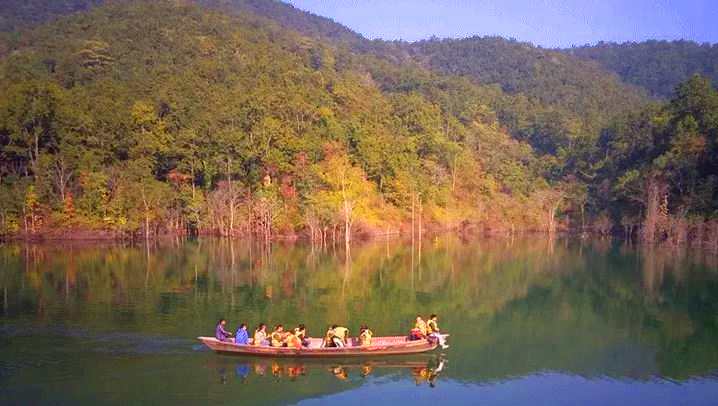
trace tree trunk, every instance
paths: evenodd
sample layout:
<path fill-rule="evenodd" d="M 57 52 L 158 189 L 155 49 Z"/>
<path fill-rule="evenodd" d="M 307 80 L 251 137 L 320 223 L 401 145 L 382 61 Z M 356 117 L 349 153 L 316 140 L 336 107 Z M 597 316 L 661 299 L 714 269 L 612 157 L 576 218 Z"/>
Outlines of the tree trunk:
<path fill-rule="evenodd" d="M 229 225 L 229 234 L 231 237 L 234 233 L 234 219 L 235 201 L 235 197 L 233 191 L 232 181 L 231 176 L 231 158 L 228 157 L 227 162 L 227 177 L 229 196 L 229 210 L 230 214 Z"/>
<path fill-rule="evenodd" d="M 643 241 L 647 243 L 651 243 L 655 241 L 657 237 L 658 225 L 661 208 L 661 199 L 665 186 L 658 180 L 654 178 L 648 180 L 646 195 L 646 209 L 642 232 Z"/>
<path fill-rule="evenodd" d="M 453 160 L 452 175 L 452 193 L 456 192 L 455 191 L 456 182 L 457 166 L 457 156 L 455 156 Z"/>
<path fill-rule="evenodd" d="M 345 225 L 345 249 L 348 254 L 349 250 L 351 239 L 351 232 L 350 209 L 349 202 L 345 200 L 344 203 Z"/>
<path fill-rule="evenodd" d="M 149 216 L 150 212 L 149 211 L 150 207 L 143 187 L 141 190 L 142 199 L 145 210 L 145 223 L 144 227 L 145 235 L 145 240 L 149 242 Z"/>
<path fill-rule="evenodd" d="M 149 241 L 149 214 L 147 211 L 145 214 L 145 240 L 148 241 Z"/>
<path fill-rule="evenodd" d="M 414 203 L 415 197 L 414 192 L 412 192 L 411 195 L 411 249 L 412 255 L 414 252 L 414 232 L 415 228 L 414 215 L 414 209 L 415 201 Z"/>

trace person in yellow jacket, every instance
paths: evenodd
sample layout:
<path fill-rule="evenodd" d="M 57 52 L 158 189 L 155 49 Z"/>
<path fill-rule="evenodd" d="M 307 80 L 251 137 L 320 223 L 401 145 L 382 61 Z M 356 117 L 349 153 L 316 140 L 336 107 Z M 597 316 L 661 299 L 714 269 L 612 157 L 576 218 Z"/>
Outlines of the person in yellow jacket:
<path fill-rule="evenodd" d="M 271 343 L 272 347 L 282 347 L 284 344 L 285 333 L 282 325 L 280 324 L 275 327 L 275 330 L 271 333 L 270 338 Z"/>
<path fill-rule="evenodd" d="M 431 314 L 427 322 L 426 321 L 427 329 L 427 334 L 430 335 L 436 333 L 440 333 L 440 330 L 438 326 L 438 318 L 436 314 Z"/>
<path fill-rule="evenodd" d="M 420 315 L 417 315 L 416 320 L 415 326 L 414 328 L 420 331 L 424 338 L 425 337 L 429 334 L 428 333 L 427 324 L 426 323 Z"/>
<path fill-rule="evenodd" d="M 360 329 L 360 333 L 359 337 L 360 345 L 365 346 L 371 345 L 371 341 L 373 336 L 373 332 L 365 325 L 362 325 Z"/>
<path fill-rule="evenodd" d="M 436 339 L 443 350 L 450 347 L 445 343 L 445 335 L 441 334 L 440 330 L 438 326 L 438 318 L 436 314 L 431 314 L 426 324 L 428 336 Z"/>
<path fill-rule="evenodd" d="M 290 331 L 285 334 L 284 339 L 284 346 L 292 348 L 300 349 L 302 347 L 302 343 L 301 339 L 296 336 L 292 331 Z"/>

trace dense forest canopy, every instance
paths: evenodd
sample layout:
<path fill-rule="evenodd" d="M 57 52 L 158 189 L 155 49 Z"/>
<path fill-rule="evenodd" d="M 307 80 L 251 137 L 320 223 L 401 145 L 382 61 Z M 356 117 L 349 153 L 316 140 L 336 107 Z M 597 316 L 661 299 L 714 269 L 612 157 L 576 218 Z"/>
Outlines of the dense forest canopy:
<path fill-rule="evenodd" d="M 53 1 L 39 0 L 3 0 L 0 4 L 0 31 L 4 31 L 9 32 L 41 23 L 59 16 L 88 10 L 94 6 L 101 4 L 105 0 L 57 0 Z"/>
<path fill-rule="evenodd" d="M 602 67 L 618 74 L 625 82 L 640 86 L 648 90 L 653 97 L 668 99 L 673 95 L 675 87 L 689 78 L 693 75 L 698 74 L 708 77 L 715 83 L 718 79 L 718 44 L 699 44 L 695 42 L 683 40 L 677 41 L 663 41 L 652 40 L 644 42 L 606 43 L 602 42 L 594 46 L 585 46 L 566 49 L 565 53 L 598 62 Z"/>
<path fill-rule="evenodd" d="M 302 233 L 319 242 L 342 234 L 348 244 L 352 234 L 462 226 L 498 231 L 571 229 L 607 233 L 624 226 L 627 231 L 651 229 L 655 239 L 682 240 L 675 229 L 709 242 L 717 238 L 714 158 L 716 150 L 715 91 L 708 78 L 694 77 L 677 87 L 670 103 L 654 106 L 639 87 L 627 84 L 595 61 L 502 38 L 421 41 L 416 43 L 370 41 L 332 21 L 275 1 L 247 0 L 59 2 L 34 1 L 4 4 L 0 40 L 0 84 L 6 91 L 0 98 L 0 234 L 29 236 L 69 230 L 146 237 L 167 232 L 275 237 Z"/>

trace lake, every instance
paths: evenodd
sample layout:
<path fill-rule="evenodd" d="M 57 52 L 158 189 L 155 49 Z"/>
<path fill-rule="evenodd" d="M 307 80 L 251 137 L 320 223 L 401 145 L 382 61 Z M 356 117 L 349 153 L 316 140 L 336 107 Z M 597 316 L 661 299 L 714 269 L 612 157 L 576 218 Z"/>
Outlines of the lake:
<path fill-rule="evenodd" d="M 711 254 L 665 248 L 646 249 L 614 241 L 546 240 L 542 238 L 466 240 L 444 234 L 413 245 L 403 240 L 377 241 L 355 245 L 348 257 L 338 246 L 314 247 L 304 244 L 275 244 L 270 247 L 227 240 L 169 241 L 149 245 L 91 244 L 0 244 L 0 404 L 244 404 L 342 404 L 391 403 L 418 404 L 583 404 L 709 405 L 718 403 L 718 261 Z M 241 322 L 293 325 L 305 323 L 311 336 L 321 336 L 329 323 L 345 324 L 354 332 L 366 322 L 378 336 L 406 334 L 416 314 L 438 313 L 441 328 L 451 333 L 449 349 L 420 355 L 372 359 L 315 361 L 258 359 L 218 355 L 203 348 L 194 337 L 212 334 L 217 318 L 226 317 L 232 330 Z"/>

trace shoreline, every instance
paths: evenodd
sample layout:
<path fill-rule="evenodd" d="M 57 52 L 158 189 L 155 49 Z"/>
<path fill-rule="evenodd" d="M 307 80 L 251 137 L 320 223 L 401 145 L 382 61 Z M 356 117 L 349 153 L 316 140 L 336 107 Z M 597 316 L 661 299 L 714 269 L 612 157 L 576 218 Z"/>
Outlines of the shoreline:
<path fill-rule="evenodd" d="M 147 239 L 142 231 L 129 233 L 107 230 L 56 228 L 28 234 L 22 232 L 4 236 L 0 235 L 0 242 L 18 242 L 22 241 L 33 242 L 89 241 L 142 242 L 146 240 L 157 241 L 180 238 L 184 239 L 207 238 L 214 238 L 238 240 L 265 240 L 262 235 L 242 233 L 237 233 L 233 235 L 223 235 L 219 233 L 202 233 L 194 234 L 178 232 L 165 232 L 151 235 Z M 424 226 L 422 232 L 415 232 L 414 236 L 421 235 L 425 236 L 452 233 L 458 236 L 469 238 L 478 237 L 504 237 L 508 238 L 526 235 L 539 235 L 552 236 L 548 231 L 529 228 L 525 229 L 515 228 L 514 229 L 490 227 L 484 224 L 466 222 L 459 225 L 446 226 L 434 225 Z M 382 231 L 378 228 L 367 228 L 359 229 L 352 233 L 352 241 L 369 241 L 377 239 L 411 237 L 412 233 L 410 224 L 402 224 L 398 227 Z M 312 237 L 306 229 L 298 232 L 286 233 L 273 232 L 269 242 L 293 242 L 302 241 L 312 243 Z M 554 237 L 572 235 L 582 238 L 580 231 L 565 229 L 559 229 L 553 235 Z M 337 233 L 336 244 L 343 244 L 343 233 Z M 327 236 L 325 245 L 333 244 L 331 237 Z M 599 233 L 586 233 L 598 237 Z M 323 245 L 320 241 L 316 245 Z"/>
<path fill-rule="evenodd" d="M 423 238 L 440 235 L 452 234 L 462 239 L 492 238 L 507 239 L 533 237 L 538 236 L 545 239 L 568 238 L 579 240 L 614 239 L 644 246 L 679 248 L 697 248 L 718 255 L 718 246 L 711 240 L 698 241 L 693 237 L 680 242 L 675 242 L 667 239 L 648 242 L 642 241 L 638 235 L 628 235 L 618 232 L 608 234 L 594 230 L 577 230 L 560 226 L 553 234 L 545 230 L 513 228 L 501 228 L 491 227 L 485 224 L 464 222 L 453 226 L 441 226 L 434 224 L 424 227 L 421 233 L 412 233 L 410 225 L 403 224 L 396 228 L 381 232 L 379 228 L 360 228 L 354 232 L 351 239 L 352 243 L 364 243 L 378 240 Z M 55 243 L 79 243 L 137 244 L 147 242 L 153 243 L 184 240 L 219 239 L 238 241 L 248 241 L 266 244 L 279 243 L 304 243 L 316 246 L 344 245 L 343 235 L 338 233 L 334 242 L 331 237 L 327 237 L 324 242 L 313 240 L 306 230 L 290 233 L 273 233 L 270 239 L 266 240 L 263 235 L 240 233 L 233 235 L 222 235 L 218 233 L 201 233 L 193 235 L 188 233 L 168 232 L 153 234 L 147 239 L 141 230 L 130 234 L 107 230 L 77 229 L 58 228 L 28 235 L 23 233 L 0 236 L 0 244 L 11 243 L 28 243 L 32 244 Z"/>

